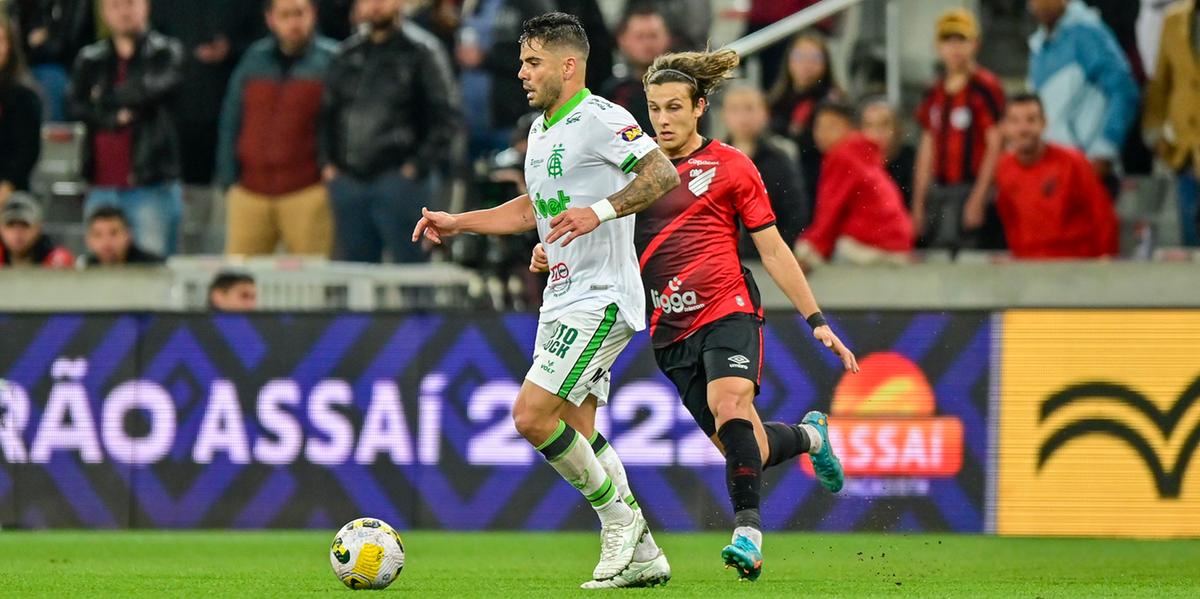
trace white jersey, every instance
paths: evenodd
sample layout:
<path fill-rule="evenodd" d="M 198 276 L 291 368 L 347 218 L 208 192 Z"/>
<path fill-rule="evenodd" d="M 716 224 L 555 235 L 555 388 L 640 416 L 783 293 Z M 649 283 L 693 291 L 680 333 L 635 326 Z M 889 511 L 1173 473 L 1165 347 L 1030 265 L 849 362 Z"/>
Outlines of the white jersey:
<path fill-rule="evenodd" d="M 550 220 L 569 208 L 586 207 L 621 190 L 636 177 L 630 172 L 640 159 L 657 148 L 657 144 L 639 128 L 634 118 L 625 109 L 583 89 L 548 119 L 543 114 L 535 120 L 529 133 L 525 169 L 528 193 L 534 208 L 538 232 L 546 251 L 550 270 L 541 310 L 541 322 L 552 322 L 569 313 L 583 311 L 603 311 L 605 306 L 616 303 L 621 315 L 634 330 L 645 329 L 645 301 L 638 260 L 634 244 L 634 215 L 603 222 L 596 230 L 573 241 L 565 248 L 561 246 L 561 239 L 553 244 L 544 243 L 551 229 Z"/>

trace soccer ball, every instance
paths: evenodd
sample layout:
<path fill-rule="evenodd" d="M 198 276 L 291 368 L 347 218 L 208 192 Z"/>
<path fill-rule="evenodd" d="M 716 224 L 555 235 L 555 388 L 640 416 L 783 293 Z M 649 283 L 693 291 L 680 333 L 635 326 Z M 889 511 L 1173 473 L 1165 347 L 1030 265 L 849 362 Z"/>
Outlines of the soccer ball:
<path fill-rule="evenodd" d="M 359 518 L 348 523 L 338 531 L 331 546 L 330 559 L 334 574 L 350 589 L 383 589 L 390 585 L 398 576 L 403 568 L 405 556 L 402 540 L 398 532 L 382 520 L 371 518 Z"/>

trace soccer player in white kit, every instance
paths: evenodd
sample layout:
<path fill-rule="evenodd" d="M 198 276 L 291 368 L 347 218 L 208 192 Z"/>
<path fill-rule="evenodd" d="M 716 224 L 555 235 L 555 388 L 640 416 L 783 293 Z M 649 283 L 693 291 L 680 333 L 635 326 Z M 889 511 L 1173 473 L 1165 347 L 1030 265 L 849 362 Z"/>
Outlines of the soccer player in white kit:
<path fill-rule="evenodd" d="M 584 87 L 588 41 L 576 16 L 551 12 L 523 23 L 520 76 L 532 107 L 542 111 L 531 127 L 524 171 L 529 192 L 494 209 L 455 214 L 425 210 L 412 236 L 415 243 L 422 235 L 437 244 L 450 235 L 467 232 L 499 235 L 520 233 L 536 227 L 548 255 L 550 277 L 544 294 L 533 360 L 512 410 L 516 429 L 592 504 L 602 523 L 601 558 L 593 573 L 593 581 L 607 581 L 622 574 L 634 559 L 655 565 L 640 581 L 646 584 L 665 582 L 671 574 L 664 555 L 653 542 L 640 508 L 632 496 L 621 461 L 597 430 L 577 430 L 563 420 L 594 425 L 595 409 L 608 401 L 611 365 L 635 332 L 645 328 L 644 292 L 634 242 L 634 215 L 680 183 L 675 167 L 626 110 L 591 93 Z"/>

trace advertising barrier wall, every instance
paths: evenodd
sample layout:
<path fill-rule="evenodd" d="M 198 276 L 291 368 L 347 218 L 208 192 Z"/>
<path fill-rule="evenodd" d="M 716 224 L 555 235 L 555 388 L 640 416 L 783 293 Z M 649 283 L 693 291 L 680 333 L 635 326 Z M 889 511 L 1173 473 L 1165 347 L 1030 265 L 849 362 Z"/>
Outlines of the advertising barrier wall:
<path fill-rule="evenodd" d="M 400 528 L 517 529 L 592 528 L 595 519 L 586 503 L 514 432 L 509 409 L 530 362 L 536 323 L 534 315 L 281 314 L 231 315 L 170 314 L 0 315 L 0 525 L 27 527 L 142 528 L 335 526 L 361 514 L 379 517 Z M 986 500 L 993 321 L 988 313 L 842 313 L 833 324 L 863 362 L 861 375 L 844 375 L 836 358 L 818 347 L 803 320 L 792 315 L 770 318 L 764 338 L 766 362 L 758 407 L 765 420 L 797 421 L 810 408 L 833 411 L 832 437 L 849 474 L 847 488 L 832 497 L 796 462 L 769 470 L 764 482 L 764 524 L 771 529 L 824 530 L 983 531 Z M 597 423 L 626 463 L 634 489 L 655 528 L 689 531 L 730 525 L 723 460 L 680 405 L 674 389 L 659 373 L 644 334 L 639 334 L 614 367 L 614 396 Z"/>
<path fill-rule="evenodd" d="M 996 531 L 1003 534 L 1156 537 L 1200 537 L 1200 481 L 1196 453 L 1200 438 L 1200 311 L 1015 311 L 1004 314 L 1000 366 L 997 513 Z"/>

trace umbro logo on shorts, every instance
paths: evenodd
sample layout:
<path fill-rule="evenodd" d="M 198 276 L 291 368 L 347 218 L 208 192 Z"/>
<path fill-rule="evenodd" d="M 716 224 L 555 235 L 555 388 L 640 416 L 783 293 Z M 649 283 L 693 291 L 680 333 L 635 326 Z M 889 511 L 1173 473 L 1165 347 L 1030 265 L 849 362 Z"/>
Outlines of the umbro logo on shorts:
<path fill-rule="evenodd" d="M 731 368 L 748 369 L 748 365 L 751 360 L 743 355 L 739 354 L 728 358 L 729 364 Z"/>

